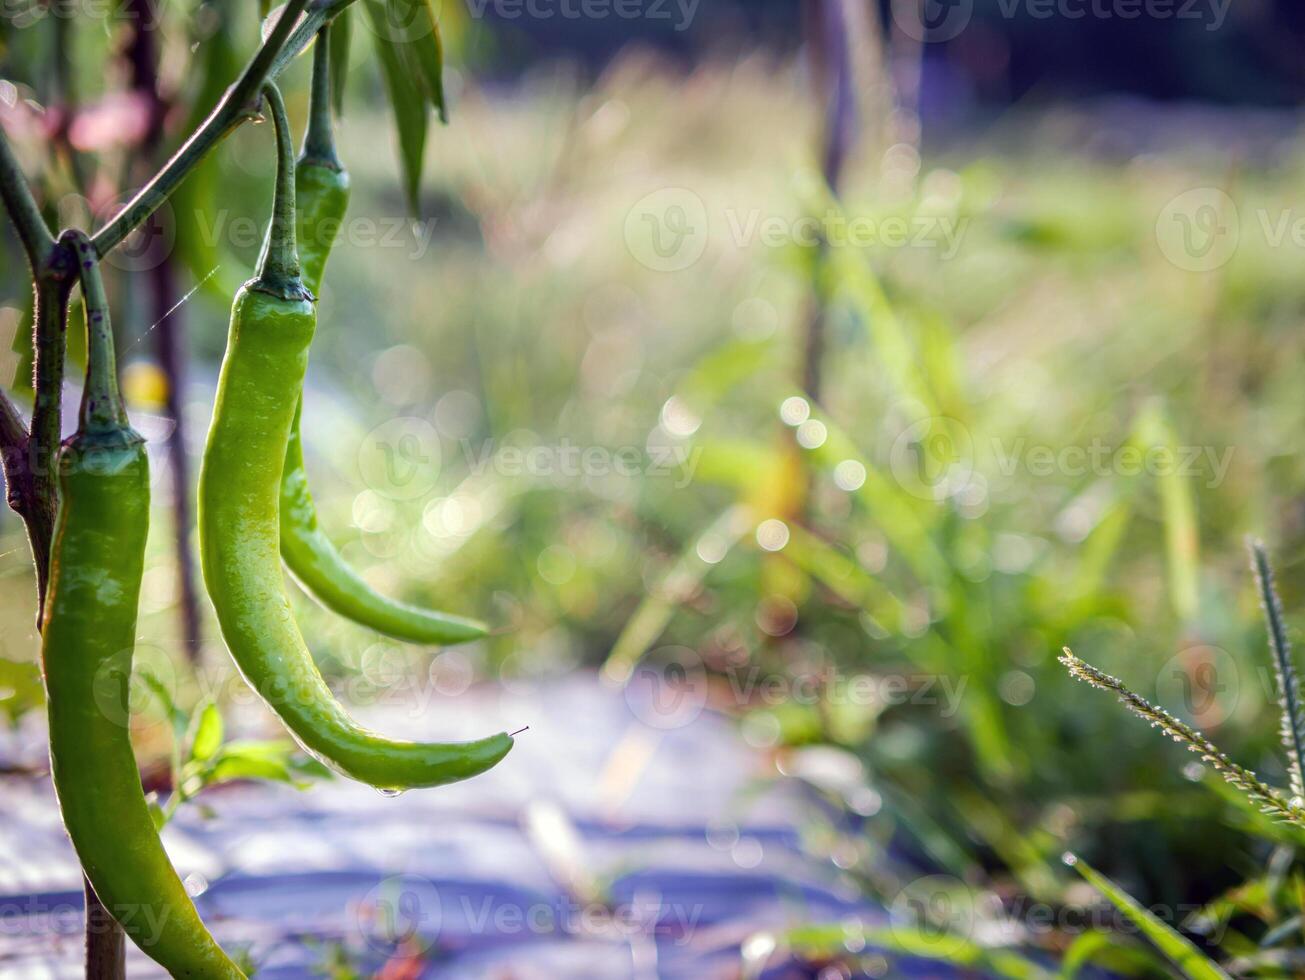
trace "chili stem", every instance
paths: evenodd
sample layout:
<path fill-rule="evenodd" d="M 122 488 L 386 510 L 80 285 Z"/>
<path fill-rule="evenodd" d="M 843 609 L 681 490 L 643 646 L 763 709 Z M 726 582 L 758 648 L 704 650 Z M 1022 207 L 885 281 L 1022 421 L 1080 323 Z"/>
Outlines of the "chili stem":
<path fill-rule="evenodd" d="M 300 160 L 339 170 L 341 166 L 334 141 L 331 113 L 331 86 L 329 36 L 329 22 L 319 30 L 314 50 L 308 121 Z"/>
<path fill-rule="evenodd" d="M 114 341 L 107 298 L 93 243 L 83 232 L 75 231 L 69 237 L 76 251 L 87 330 L 87 372 L 79 416 L 80 428 L 86 432 L 103 432 L 120 428 L 126 421 L 126 415 L 118 387 Z"/>
<path fill-rule="evenodd" d="M 257 271 L 257 281 L 261 286 L 279 294 L 302 292 L 295 234 L 295 170 L 292 137 L 283 98 L 274 83 L 267 82 L 262 89 L 272 119 L 275 132 L 277 152 L 277 166 L 272 218 L 267 240 Z"/>

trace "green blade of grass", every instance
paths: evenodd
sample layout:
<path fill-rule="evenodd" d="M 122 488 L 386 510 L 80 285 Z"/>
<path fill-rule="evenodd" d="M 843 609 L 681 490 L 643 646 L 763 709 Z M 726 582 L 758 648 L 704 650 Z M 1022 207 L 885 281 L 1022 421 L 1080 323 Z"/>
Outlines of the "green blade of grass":
<path fill-rule="evenodd" d="M 1275 588 L 1272 571 L 1262 542 L 1248 541 L 1252 565 L 1266 619 L 1267 629 L 1275 669 L 1281 714 L 1281 738 L 1287 758 L 1291 789 L 1294 796 L 1305 796 L 1305 713 L 1302 709 L 1300 689 L 1285 628 L 1282 607 Z"/>
<path fill-rule="evenodd" d="M 1089 932 L 1081 935 L 1072 943 L 1062 958 L 1059 980 L 1074 980 L 1085 967 L 1095 962 L 1128 976 L 1149 975 L 1169 972 L 1166 963 L 1148 950 L 1120 945 L 1113 936 L 1102 932 Z"/>
<path fill-rule="evenodd" d="M 939 585 L 950 580 L 947 562 L 930 536 L 928 530 L 913 506 L 916 502 L 907 493 L 888 478 L 863 455 L 852 440 L 818 406 L 812 405 L 810 418 L 824 425 L 826 432 L 825 441 L 808 451 L 818 462 L 831 468 L 849 460 L 860 464 L 865 473 L 865 480 L 855 493 L 890 543 L 924 583 Z"/>
<path fill-rule="evenodd" d="M 1199 607 L 1199 530 L 1197 524 L 1197 506 L 1190 479 L 1175 465 L 1161 467 L 1157 476 L 1164 526 L 1171 600 L 1176 614 L 1184 626 L 1191 627 L 1195 622 Z M 1165 451 L 1171 460 L 1177 458 L 1176 438 L 1163 406 L 1157 403 L 1147 408 L 1137 422 L 1135 440 L 1144 454 L 1153 451 Z"/>
<path fill-rule="evenodd" d="M 1229 975 L 1185 937 L 1144 907 L 1110 880 L 1075 855 L 1067 854 L 1064 861 L 1106 897 L 1128 920 L 1191 980 L 1230 980 Z"/>
<path fill-rule="evenodd" d="M 889 632 L 900 632 L 904 605 L 901 599 L 863 569 L 859 563 L 799 524 L 790 526 L 790 539 L 782 552 L 796 565 L 846 602 L 865 611 Z"/>
<path fill-rule="evenodd" d="M 699 585 L 708 572 L 720 559 L 710 563 L 699 554 L 699 543 L 711 538 L 715 547 L 723 546 L 726 553 L 734 546 L 748 529 L 748 522 L 744 507 L 733 505 L 716 518 L 703 533 L 694 537 L 661 579 L 657 587 L 645 596 L 617 638 L 602 668 L 601 675 L 614 683 L 623 683 L 628 680 L 637 662 L 664 631 L 675 611 Z"/>
<path fill-rule="evenodd" d="M 951 932 L 940 933 L 902 924 L 887 926 L 858 926 L 851 929 L 845 923 L 807 925 L 791 930 L 785 937 L 786 944 L 798 953 L 813 957 L 833 957 L 846 952 L 849 939 L 905 957 L 925 959 L 971 969 L 982 969 L 984 976 L 1007 978 L 1011 980 L 1041 980 L 1050 976 L 1042 967 L 1018 953 L 1007 950 L 986 948 L 970 938 Z"/>

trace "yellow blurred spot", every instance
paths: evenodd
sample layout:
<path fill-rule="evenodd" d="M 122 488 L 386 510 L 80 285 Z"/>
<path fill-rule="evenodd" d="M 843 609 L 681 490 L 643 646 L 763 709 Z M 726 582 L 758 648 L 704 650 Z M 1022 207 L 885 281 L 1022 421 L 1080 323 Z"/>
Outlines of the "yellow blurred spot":
<path fill-rule="evenodd" d="M 168 391 L 168 382 L 166 376 L 158 366 L 146 361 L 133 361 L 123 368 L 121 381 L 124 396 L 128 403 L 145 408 L 161 408 L 166 402 Z"/>

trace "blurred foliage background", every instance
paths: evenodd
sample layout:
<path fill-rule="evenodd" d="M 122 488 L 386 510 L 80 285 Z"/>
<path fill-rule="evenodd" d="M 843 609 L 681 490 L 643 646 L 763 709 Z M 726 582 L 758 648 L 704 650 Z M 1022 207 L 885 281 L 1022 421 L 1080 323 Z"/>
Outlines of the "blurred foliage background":
<path fill-rule="evenodd" d="M 831 189 L 826 102 L 795 12 L 782 4 L 703 14 L 686 39 L 621 47 L 473 17 L 449 1 L 441 11 L 452 124 L 430 129 L 416 218 L 405 201 L 389 111 L 365 28 L 355 24 L 340 144 L 356 188 L 343 241 L 327 275 L 303 421 L 315 491 L 332 534 L 383 589 L 491 620 L 491 640 L 447 653 L 398 646 L 299 602 L 306 633 L 332 677 L 553 675 L 589 670 L 618 685 L 643 661 L 700 670 L 714 707 L 738 717 L 747 739 L 821 799 L 809 838 L 869 894 L 892 896 L 907 869 L 939 868 L 999 901 L 1074 902 L 1077 878 L 1058 859 L 1074 849 L 1146 902 L 1204 903 L 1239 884 L 1265 881 L 1271 855 L 1298 843 L 1104 695 L 1076 686 L 1054 661 L 1064 645 L 1212 734 L 1231 755 L 1283 785 L 1265 643 L 1242 541 L 1262 534 L 1277 559 L 1290 623 L 1299 625 L 1305 521 L 1300 453 L 1305 242 L 1276 232 L 1297 222 L 1305 151 L 1295 116 L 1187 107 L 1180 119 L 1142 103 L 985 100 L 981 72 L 962 99 L 985 118 L 949 129 L 957 105 L 932 113 L 929 98 L 976 39 L 921 52 L 870 16 L 850 47 L 861 126 Z M 186 351 L 179 394 L 161 365 L 146 246 L 128 255 L 111 281 L 126 387 L 143 431 L 158 441 L 171 433 L 170 393 L 192 452 L 203 440 L 232 290 L 251 270 L 269 202 L 272 149 L 265 126 L 245 126 L 225 142 L 175 199 L 163 236 L 180 306 L 164 320 Z M 64 126 L 47 80 L 59 75 L 37 24 L 6 36 L 0 115 L 60 224 L 104 213 L 137 170 L 142 108 L 120 96 L 122 27 L 75 33 L 76 115 Z M 163 143 L 174 142 L 253 49 L 255 17 L 164 6 L 159 85 L 169 96 Z M 204 600 L 192 674 L 168 501 L 175 470 L 155 459 L 157 509 L 141 617 L 142 643 L 175 662 L 186 702 L 212 690 L 227 668 Z M 19 520 L 0 513 L 0 711 L 11 724 L 32 724 L 39 701 L 31 565 Z M 3 236 L 0 384 L 22 392 L 31 301 L 17 243 Z M 1190 192 L 1231 206 L 1217 265 L 1186 251 L 1174 210 Z M 1217 52 L 1185 47 L 1186 66 L 1243 82 L 1231 51 L 1294 13 L 1260 4 L 1261 19 L 1234 19 Z M 377 433 L 402 433 L 420 466 L 419 486 L 394 484 L 376 453 Z M 1257 938 L 1296 908 L 1249 899 L 1236 906 L 1240 931 Z M 815 677 L 817 697 L 776 699 L 738 688 L 740 676 L 777 677 L 782 691 Z M 852 703 L 847 684 L 901 680 L 897 696 Z M 305 115 L 307 61 L 284 83 L 297 126 Z M 867 243 L 839 244 L 840 214 L 874 230 Z M 1186 94 L 1235 101 L 1246 92 L 1214 80 Z M 1271 103 L 1300 83 L 1275 76 L 1258 93 Z M 814 330 L 824 344 L 814 396 L 809 351 Z M 656 235 L 692 231 L 666 254 Z"/>

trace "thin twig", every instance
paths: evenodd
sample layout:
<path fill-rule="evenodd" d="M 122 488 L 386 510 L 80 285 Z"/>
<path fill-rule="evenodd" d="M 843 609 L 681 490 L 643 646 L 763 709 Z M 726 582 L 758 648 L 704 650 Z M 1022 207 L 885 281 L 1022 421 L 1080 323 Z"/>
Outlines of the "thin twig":
<path fill-rule="evenodd" d="M 1289 775 L 1293 796 L 1305 796 L 1305 714 L 1302 709 L 1300 688 L 1283 619 L 1282 606 L 1275 588 L 1272 570 L 1263 543 L 1249 539 L 1248 544 L 1251 555 L 1251 561 L 1266 619 L 1269 642 L 1274 661 L 1281 711 L 1281 737 L 1288 761 Z"/>
<path fill-rule="evenodd" d="M 1164 709 L 1152 704 L 1126 687 L 1121 681 L 1084 662 L 1066 648 L 1059 660 L 1076 679 L 1116 694 L 1122 703 L 1198 755 L 1220 773 L 1226 781 L 1243 791 L 1266 812 L 1280 818 L 1298 823 L 1305 823 L 1305 812 L 1285 800 L 1280 792 L 1264 783 L 1255 773 L 1234 762 L 1200 732 L 1180 721 Z"/>
<path fill-rule="evenodd" d="M 55 245 L 55 240 L 46 225 L 27 181 L 21 170 L 4 131 L 0 128 L 0 196 L 10 217 L 14 224 L 34 274 L 41 274 Z"/>
<path fill-rule="evenodd" d="M 119 244 L 161 205 L 202 158 L 218 143 L 254 114 L 254 109 L 263 83 L 277 77 L 312 41 L 321 25 L 356 0 L 337 0 L 326 6 L 317 1 L 301 22 L 300 16 L 310 0 L 289 0 L 275 26 L 244 72 L 202 124 L 164 166 L 115 217 L 92 237 L 97 254 L 103 256 Z"/>

